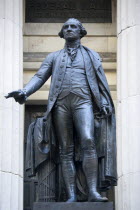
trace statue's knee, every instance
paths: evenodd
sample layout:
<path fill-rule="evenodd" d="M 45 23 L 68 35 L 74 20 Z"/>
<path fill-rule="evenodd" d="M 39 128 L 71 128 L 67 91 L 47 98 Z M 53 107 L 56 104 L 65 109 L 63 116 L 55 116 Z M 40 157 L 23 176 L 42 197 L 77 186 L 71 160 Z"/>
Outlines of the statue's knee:
<path fill-rule="evenodd" d="M 72 146 L 70 146 L 66 148 L 61 148 L 59 149 L 60 157 L 60 161 L 65 160 L 73 160 L 74 152 L 74 147 Z"/>
<path fill-rule="evenodd" d="M 93 138 L 89 138 L 85 139 L 82 143 L 82 149 L 85 150 L 92 150 L 96 149 L 95 142 Z"/>

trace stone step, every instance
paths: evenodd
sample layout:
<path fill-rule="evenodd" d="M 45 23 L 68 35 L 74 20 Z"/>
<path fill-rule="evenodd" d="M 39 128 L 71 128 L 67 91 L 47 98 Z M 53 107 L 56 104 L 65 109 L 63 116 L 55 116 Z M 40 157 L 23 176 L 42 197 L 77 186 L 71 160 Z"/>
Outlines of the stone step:
<path fill-rule="evenodd" d="M 34 203 L 34 205 L 33 210 L 113 210 L 113 202 L 77 202 L 73 203 L 59 202 L 38 202 Z"/>

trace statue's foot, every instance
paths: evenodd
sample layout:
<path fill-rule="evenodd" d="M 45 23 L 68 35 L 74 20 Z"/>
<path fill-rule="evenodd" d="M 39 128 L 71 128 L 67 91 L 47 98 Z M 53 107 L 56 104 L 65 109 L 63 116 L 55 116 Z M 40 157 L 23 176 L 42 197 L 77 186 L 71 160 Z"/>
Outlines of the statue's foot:
<path fill-rule="evenodd" d="M 109 200 L 105 197 L 103 197 L 96 191 L 94 192 L 89 193 L 89 196 L 88 201 L 91 202 L 106 202 Z"/>
<path fill-rule="evenodd" d="M 70 198 L 65 202 L 69 203 L 73 202 L 77 202 L 77 200 L 75 196 L 74 196 Z"/>

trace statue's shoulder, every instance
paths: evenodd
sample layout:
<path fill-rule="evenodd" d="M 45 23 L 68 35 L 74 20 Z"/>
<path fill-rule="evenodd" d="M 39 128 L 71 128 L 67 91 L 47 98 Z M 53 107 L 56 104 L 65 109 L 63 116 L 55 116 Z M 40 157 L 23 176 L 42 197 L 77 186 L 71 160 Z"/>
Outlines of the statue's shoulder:
<path fill-rule="evenodd" d="M 62 50 L 59 50 L 48 54 L 49 57 L 54 58 L 58 56 Z"/>
<path fill-rule="evenodd" d="M 45 59 L 44 62 L 51 62 L 55 61 L 55 60 L 58 56 L 62 50 L 58 50 L 60 51 L 56 51 L 48 54 Z"/>
<path fill-rule="evenodd" d="M 100 53 L 98 53 L 95 51 L 85 46 L 83 46 L 85 50 L 91 53 L 92 55 L 93 57 L 94 55 L 94 58 L 101 62 L 102 60 L 99 54 Z"/>

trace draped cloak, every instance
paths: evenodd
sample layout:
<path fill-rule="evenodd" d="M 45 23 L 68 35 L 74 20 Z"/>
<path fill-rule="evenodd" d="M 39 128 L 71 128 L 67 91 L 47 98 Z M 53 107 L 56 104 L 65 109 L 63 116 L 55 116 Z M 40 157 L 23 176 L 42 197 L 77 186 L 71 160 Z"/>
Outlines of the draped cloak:
<path fill-rule="evenodd" d="M 95 138 L 98 157 L 99 173 L 99 186 L 100 190 L 107 190 L 111 186 L 117 185 L 116 157 L 116 132 L 115 115 L 115 111 L 108 84 L 101 63 L 101 59 L 98 53 L 86 47 L 81 46 L 81 51 L 83 55 L 86 73 L 87 78 L 91 92 L 93 100 L 95 117 L 95 124 L 93 125 L 95 129 Z M 53 127 L 52 118 L 52 109 L 54 105 L 60 90 L 64 76 L 67 62 L 67 58 L 68 56 L 64 48 L 62 50 L 49 54 L 45 60 L 42 64 L 39 70 L 25 87 L 25 89 L 28 95 L 32 94 L 42 86 L 50 76 L 52 76 L 48 102 L 47 110 L 43 118 L 35 120 L 37 122 L 32 123 L 29 128 L 27 140 L 26 159 L 26 170 L 29 176 L 34 176 L 37 171 L 39 166 L 46 160 L 51 158 L 58 161 L 58 158 L 55 154 L 57 142 L 55 135 L 55 131 Z M 106 117 L 100 114 L 101 107 L 106 103 L 112 107 L 112 114 Z M 80 150 L 76 144 L 75 161 L 81 161 L 81 157 Z M 90 60 L 92 63 L 92 68 L 88 64 L 88 60 L 86 56 L 89 56 Z"/>

